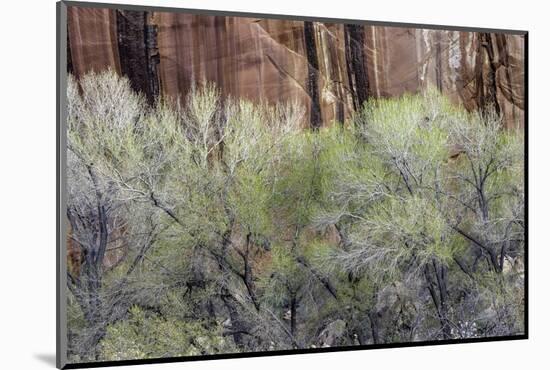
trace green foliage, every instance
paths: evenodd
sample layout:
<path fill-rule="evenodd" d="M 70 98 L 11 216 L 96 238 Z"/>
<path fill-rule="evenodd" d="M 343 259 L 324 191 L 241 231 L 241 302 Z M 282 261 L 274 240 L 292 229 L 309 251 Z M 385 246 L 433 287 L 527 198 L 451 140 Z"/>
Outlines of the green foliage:
<path fill-rule="evenodd" d="M 522 133 L 503 130 L 495 112 L 468 113 L 435 92 L 369 101 L 350 122 L 314 131 L 300 129 L 303 108 L 291 105 L 269 105 L 222 99 L 214 85 L 199 86 L 181 101 L 161 100 L 151 107 L 130 88 L 128 80 L 108 72 L 69 79 L 68 98 L 68 208 L 81 220 L 95 220 L 81 227 L 76 222 L 72 232 L 86 254 L 98 251 L 88 241 L 99 241 L 97 209 L 106 208 L 108 247 L 122 250 L 117 260 L 107 251 L 97 271 L 84 266 L 71 288 L 69 303 L 70 356 L 76 361 L 94 359 L 113 360 L 263 350 L 514 334 L 522 332 L 524 201 Z"/>
<path fill-rule="evenodd" d="M 222 336 L 220 330 L 212 327 L 205 328 L 199 321 L 186 322 L 170 318 L 166 319 L 154 314 L 149 314 L 136 306 L 130 307 L 129 318 L 108 327 L 106 336 L 101 342 L 101 359 L 110 360 L 120 360 L 185 356 L 224 353 L 230 352 L 232 348 Z"/>

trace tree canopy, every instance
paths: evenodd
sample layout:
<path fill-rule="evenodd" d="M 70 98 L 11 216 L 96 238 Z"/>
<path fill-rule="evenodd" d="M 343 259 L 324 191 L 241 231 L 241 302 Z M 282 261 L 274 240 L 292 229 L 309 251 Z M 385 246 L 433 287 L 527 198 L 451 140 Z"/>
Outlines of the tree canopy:
<path fill-rule="evenodd" d="M 312 130 L 302 127 L 303 108 L 295 104 L 272 105 L 222 97 L 214 85 L 199 86 L 180 100 L 161 99 L 151 106 L 130 88 L 128 80 L 110 71 L 68 79 L 67 188 L 68 247 L 73 255 L 68 268 L 69 357 L 74 361 L 132 359 L 352 345 L 514 335 L 524 333 L 524 153 L 522 132 L 502 129 L 500 117 L 492 110 L 470 113 L 452 104 L 437 92 L 368 101 L 351 120 Z"/>

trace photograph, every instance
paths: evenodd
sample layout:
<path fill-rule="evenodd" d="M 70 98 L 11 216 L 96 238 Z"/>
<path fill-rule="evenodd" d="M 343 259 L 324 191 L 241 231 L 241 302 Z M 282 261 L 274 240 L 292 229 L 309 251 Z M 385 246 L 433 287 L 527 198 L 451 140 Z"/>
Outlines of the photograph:
<path fill-rule="evenodd" d="M 59 98 L 58 142 L 60 159 L 58 185 L 58 366 L 76 367 L 120 362 L 204 359 L 507 340 L 527 338 L 527 215 L 526 211 L 527 31 L 521 31 L 268 14 L 73 2 L 58 3 Z"/>

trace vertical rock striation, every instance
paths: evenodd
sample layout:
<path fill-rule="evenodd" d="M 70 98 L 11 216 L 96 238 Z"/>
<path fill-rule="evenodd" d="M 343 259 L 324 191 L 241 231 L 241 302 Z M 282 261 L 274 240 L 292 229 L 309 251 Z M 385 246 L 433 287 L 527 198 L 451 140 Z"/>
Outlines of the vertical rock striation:
<path fill-rule="evenodd" d="M 307 108 L 308 116 L 307 124 L 313 128 L 346 120 L 365 101 L 372 97 L 397 96 L 407 92 L 419 92 L 433 85 L 454 101 L 471 110 L 493 106 L 504 115 L 507 127 L 523 126 L 524 108 L 524 38 L 517 35 L 434 30 L 381 26 L 233 17 L 196 15 L 181 13 L 147 12 L 69 7 L 68 16 L 69 45 L 68 66 L 77 76 L 92 70 L 110 68 L 129 77 L 134 88 L 142 92 L 151 102 L 160 94 L 176 97 L 184 96 L 196 84 L 215 82 L 224 95 L 269 102 L 298 101 Z"/>
<path fill-rule="evenodd" d="M 158 65 L 159 61 L 159 57 L 157 45 L 157 26 L 148 22 L 148 13 L 140 11 L 116 10 L 116 21 L 118 40 L 118 51 L 120 59 L 121 72 L 129 78 L 134 89 L 143 92 L 147 98 L 149 102 L 153 102 L 159 93 Z"/>
<path fill-rule="evenodd" d="M 81 8 L 77 7 L 69 6 L 67 15 L 68 23 L 68 31 L 71 60 L 67 63 L 72 66 L 74 73 L 78 76 L 93 70 L 97 72 L 107 68 L 111 68 L 119 73 L 121 72 L 120 59 L 118 52 L 117 30 L 116 23 L 116 15 L 115 11 L 108 9 Z"/>
<path fill-rule="evenodd" d="M 317 46 L 315 34 L 315 28 L 313 22 L 306 22 L 304 24 L 304 37 L 307 61 L 307 88 L 308 94 L 311 100 L 310 119 L 310 124 L 312 128 L 317 129 L 322 125 L 321 112 L 321 108 L 319 98 L 318 80 L 319 78 L 319 65 L 317 51 Z"/>
<path fill-rule="evenodd" d="M 367 100 L 369 94 L 368 81 L 366 70 L 365 45 L 364 31 L 362 25 L 349 24 L 344 26 L 345 44 L 346 68 L 348 72 L 348 83 L 353 96 L 353 105 L 355 110 L 359 109 L 362 104 Z"/>

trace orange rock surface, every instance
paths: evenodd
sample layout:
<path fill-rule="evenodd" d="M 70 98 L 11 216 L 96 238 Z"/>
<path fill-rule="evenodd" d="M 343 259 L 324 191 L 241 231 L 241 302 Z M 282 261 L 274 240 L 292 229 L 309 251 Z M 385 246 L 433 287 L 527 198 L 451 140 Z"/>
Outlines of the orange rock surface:
<path fill-rule="evenodd" d="M 258 101 L 263 100 L 270 102 L 296 100 L 307 107 L 307 119 L 312 126 L 325 125 L 348 118 L 362 101 L 374 97 L 397 96 L 406 92 L 419 92 L 432 85 L 471 111 L 491 103 L 503 114 L 507 127 L 524 127 L 524 37 L 520 35 L 419 29 L 372 25 L 353 25 L 227 16 L 212 16 L 162 12 L 141 12 L 122 10 L 68 7 L 69 70 L 78 76 L 91 70 L 113 69 L 129 77 L 135 89 L 142 91 L 151 101 L 158 95 L 184 96 L 195 83 L 215 82 L 224 94 Z"/>

